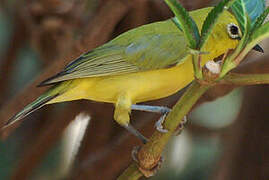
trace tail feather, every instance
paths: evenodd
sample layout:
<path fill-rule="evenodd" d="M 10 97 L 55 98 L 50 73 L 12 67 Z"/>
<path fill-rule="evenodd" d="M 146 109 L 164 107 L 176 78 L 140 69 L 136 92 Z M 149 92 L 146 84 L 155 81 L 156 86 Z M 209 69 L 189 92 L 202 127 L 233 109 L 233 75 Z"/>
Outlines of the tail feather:
<path fill-rule="evenodd" d="M 37 99 L 28 105 L 21 111 L 16 114 L 6 122 L 2 129 L 6 128 L 18 121 L 22 119 L 33 112 L 44 106 L 45 104 L 59 95 L 61 94 L 57 93 L 59 94 L 49 95 L 46 92 L 45 94 L 41 96 Z"/>

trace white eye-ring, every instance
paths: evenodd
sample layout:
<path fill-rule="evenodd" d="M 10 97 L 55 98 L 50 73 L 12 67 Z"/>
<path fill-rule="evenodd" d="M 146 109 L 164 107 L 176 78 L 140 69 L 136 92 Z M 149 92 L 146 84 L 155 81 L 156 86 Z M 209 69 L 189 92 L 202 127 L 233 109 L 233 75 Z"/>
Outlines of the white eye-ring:
<path fill-rule="evenodd" d="M 233 23 L 231 23 L 227 25 L 227 31 L 229 35 L 232 39 L 240 39 L 240 34 L 239 27 Z"/>

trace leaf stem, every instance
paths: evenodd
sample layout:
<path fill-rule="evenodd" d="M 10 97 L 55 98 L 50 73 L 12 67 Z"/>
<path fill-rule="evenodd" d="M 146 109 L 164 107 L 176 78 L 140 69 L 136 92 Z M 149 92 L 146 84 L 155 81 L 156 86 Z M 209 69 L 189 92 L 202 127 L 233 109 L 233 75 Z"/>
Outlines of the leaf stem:
<path fill-rule="evenodd" d="M 195 77 L 197 79 L 202 80 L 203 78 L 202 70 L 201 65 L 201 55 L 197 54 L 193 54 L 192 57 L 192 61 Z"/>
<path fill-rule="evenodd" d="M 269 84 L 269 73 L 263 74 L 243 74 L 233 73 L 229 73 L 219 82 L 222 84 L 227 84 L 238 85 L 242 86 L 247 85 L 266 84 Z"/>

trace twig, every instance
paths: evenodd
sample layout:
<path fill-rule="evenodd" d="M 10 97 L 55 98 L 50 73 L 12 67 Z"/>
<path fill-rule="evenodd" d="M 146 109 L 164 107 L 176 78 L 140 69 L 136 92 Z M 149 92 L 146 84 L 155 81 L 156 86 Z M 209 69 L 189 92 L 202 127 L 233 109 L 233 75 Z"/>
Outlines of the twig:
<path fill-rule="evenodd" d="M 237 86 L 251 85 L 264 84 L 268 84 L 269 82 L 269 74 L 244 74 L 232 73 L 228 73 L 220 83 L 222 84 L 239 85 Z"/>
<path fill-rule="evenodd" d="M 136 164 L 132 163 L 123 173 L 118 179 L 119 180 L 135 180 L 141 178 L 143 175 L 138 169 Z"/>

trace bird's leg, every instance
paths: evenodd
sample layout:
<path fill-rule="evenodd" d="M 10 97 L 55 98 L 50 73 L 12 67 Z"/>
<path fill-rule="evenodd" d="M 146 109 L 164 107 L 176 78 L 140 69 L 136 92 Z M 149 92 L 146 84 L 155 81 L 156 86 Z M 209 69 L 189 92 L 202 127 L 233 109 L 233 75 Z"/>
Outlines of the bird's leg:
<path fill-rule="evenodd" d="M 170 108 L 162 106 L 158 106 L 142 105 L 132 105 L 131 108 L 133 110 L 138 110 L 142 111 L 158 113 L 162 114 L 162 115 L 159 119 L 155 124 L 157 130 L 163 133 L 169 132 L 167 130 L 163 128 L 163 125 L 162 125 L 167 115 L 171 110 Z"/>
<path fill-rule="evenodd" d="M 163 125 L 162 125 L 167 115 L 171 110 L 170 108 L 162 106 L 158 106 L 142 105 L 131 105 L 131 109 L 134 110 L 144 111 L 149 112 L 159 113 L 163 115 L 159 118 L 159 120 L 155 123 L 156 129 L 160 132 L 164 133 L 169 132 L 165 129 L 164 129 Z M 185 125 L 187 121 L 187 117 L 185 115 L 182 121 L 176 130 L 176 133 L 174 134 L 180 134 Z"/>
<path fill-rule="evenodd" d="M 150 112 L 165 114 L 169 113 L 171 110 L 170 108 L 163 106 L 158 106 L 142 105 L 138 105 L 134 104 L 132 105 L 131 106 L 131 110 L 136 110 Z"/>
<path fill-rule="evenodd" d="M 163 123 L 168 113 L 164 113 L 155 124 L 156 128 L 159 132 L 166 133 L 169 131 L 163 127 Z"/>
<path fill-rule="evenodd" d="M 131 106 L 131 102 L 130 98 L 127 97 L 129 96 L 119 96 L 116 104 L 115 105 L 114 119 L 121 125 L 124 127 L 131 133 L 140 139 L 144 144 L 148 142 L 148 139 L 145 137 L 138 131 L 132 126 L 129 124 L 130 118 L 129 113 L 132 108 Z M 133 160 L 137 163 L 141 172 L 147 177 L 149 177 L 155 174 L 160 167 L 162 162 L 163 162 L 163 158 L 161 156 L 160 159 L 156 165 L 156 166 L 151 169 L 147 169 L 140 167 L 138 157 L 137 159 L 137 154 L 139 150 L 140 147 L 135 147 L 132 152 L 132 156 Z M 163 107 L 161 111 L 157 110 L 157 111 L 155 110 L 161 108 L 159 107 L 155 107 L 149 112 L 163 112 Z M 137 107 L 136 109 L 137 110 L 141 108 L 142 107 L 138 107 L 135 104 L 134 108 Z"/>
<path fill-rule="evenodd" d="M 168 130 L 164 129 L 162 125 L 167 115 L 171 110 L 170 108 L 161 106 L 157 106 L 141 105 L 131 105 L 131 110 L 138 110 L 142 111 L 158 113 L 163 114 L 155 124 L 157 130 L 161 132 L 166 133 L 167 131 Z M 138 153 L 140 149 L 140 146 L 137 146 L 133 148 L 132 153 L 132 158 L 138 165 L 139 170 L 142 172 L 145 177 L 150 177 L 154 175 L 160 168 L 162 164 L 163 160 L 164 162 L 162 155 L 160 158 L 158 162 L 152 169 L 146 169 L 139 165 L 139 160 L 137 156 Z M 180 134 L 187 120 L 187 119 L 185 115 L 182 121 L 176 130 L 175 134 L 177 135 Z"/>
<path fill-rule="evenodd" d="M 136 110 L 150 112 L 158 113 L 162 114 L 162 115 L 156 123 L 155 122 L 156 128 L 157 130 L 164 133 L 168 131 L 165 129 L 164 129 L 162 125 L 167 115 L 171 110 L 170 108 L 161 106 L 157 106 L 141 105 L 131 105 L 131 110 Z M 138 151 L 139 153 L 140 148 L 141 147 L 137 146 L 133 148 L 132 152 L 132 156 L 133 160 L 140 166 L 138 166 L 140 171 L 147 177 L 153 176 L 160 168 L 163 161 L 163 157 L 161 157 L 156 165 L 156 166 L 151 169 L 146 169 L 142 168 L 139 164 L 139 160 L 137 157 Z M 176 130 L 175 134 L 180 134 L 187 120 L 186 116 L 185 115 L 182 121 Z"/>
<path fill-rule="evenodd" d="M 115 103 L 114 119 L 122 126 L 126 129 L 132 134 L 139 138 L 144 144 L 148 141 L 146 137 L 145 137 L 130 124 L 130 115 L 129 115 L 131 108 L 131 102 L 130 98 L 127 97 L 129 96 L 123 95 L 121 97 L 120 95 L 116 104 Z"/>
<path fill-rule="evenodd" d="M 143 144 L 146 144 L 148 141 L 148 139 L 144 136 L 137 130 L 131 125 L 129 124 L 122 127 L 126 128 L 131 134 L 133 134 L 134 135 L 141 140 Z M 133 156 L 133 153 L 132 154 Z"/>

